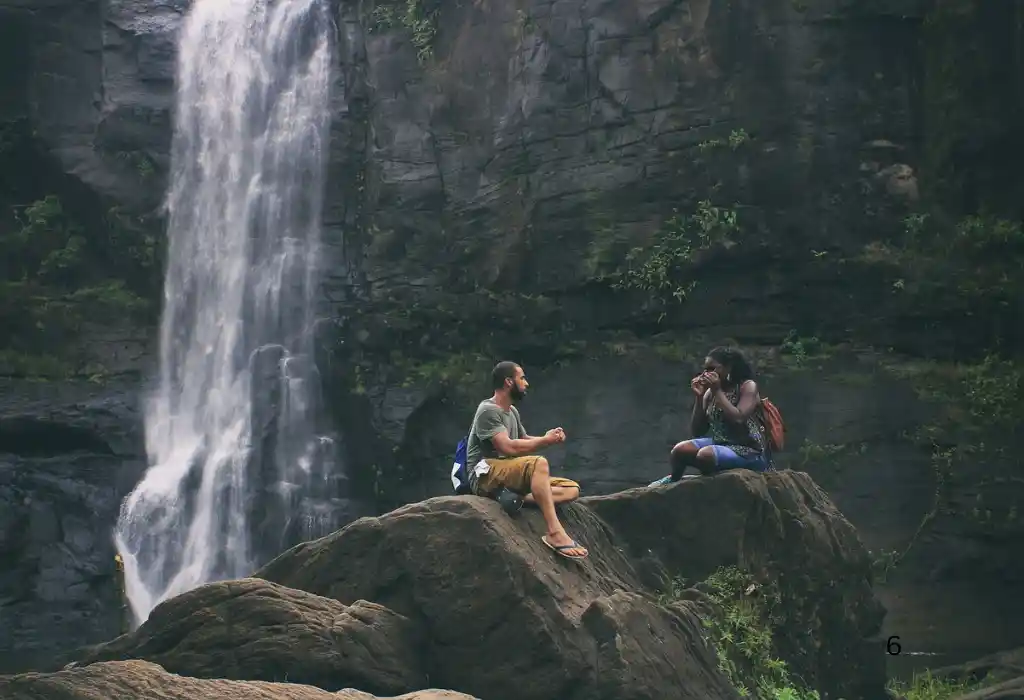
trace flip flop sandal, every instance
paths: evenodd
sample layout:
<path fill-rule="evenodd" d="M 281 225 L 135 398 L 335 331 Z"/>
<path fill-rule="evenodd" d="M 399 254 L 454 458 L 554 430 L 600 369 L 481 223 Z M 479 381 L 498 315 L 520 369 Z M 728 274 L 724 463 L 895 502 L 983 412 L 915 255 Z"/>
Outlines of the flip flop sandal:
<path fill-rule="evenodd" d="M 556 546 L 550 543 L 546 535 L 541 538 L 545 545 L 546 545 L 561 556 L 567 558 L 577 560 L 585 559 L 590 554 L 578 555 L 574 555 L 566 554 L 566 551 L 575 548 L 583 548 L 575 540 L 569 545 Z"/>

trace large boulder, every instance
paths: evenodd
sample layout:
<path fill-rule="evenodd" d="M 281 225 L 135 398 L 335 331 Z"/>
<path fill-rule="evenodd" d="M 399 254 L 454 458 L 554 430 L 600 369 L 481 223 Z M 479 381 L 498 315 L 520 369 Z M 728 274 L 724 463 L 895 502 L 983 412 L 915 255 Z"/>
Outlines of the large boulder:
<path fill-rule="evenodd" d="M 423 655 L 433 683 L 498 700 L 513 699 L 733 698 L 738 695 L 718 669 L 715 653 L 705 640 L 696 614 L 699 604 L 681 600 L 666 606 L 651 595 L 667 587 L 668 577 L 688 576 L 694 582 L 721 566 L 739 565 L 778 591 L 786 613 L 777 648 L 799 675 L 830 697 L 880 698 L 886 678 L 878 633 L 884 612 L 872 595 L 869 560 L 854 530 L 806 474 L 737 472 L 656 489 L 638 489 L 603 498 L 585 499 L 562 510 L 567 529 L 590 549 L 592 555 L 582 563 L 559 558 L 540 541 L 545 526 L 535 510 L 510 519 L 493 501 L 472 497 L 442 497 L 411 505 L 380 517 L 360 519 L 332 535 L 294 547 L 257 572 L 256 576 L 347 603 L 370 599 L 420 623 L 425 641 Z"/>
<path fill-rule="evenodd" d="M 957 697 L 956 700 L 1024 700 L 1024 676 L 1018 678 L 1005 681 L 991 686 L 985 687 Z"/>
<path fill-rule="evenodd" d="M 151 662 L 135 661 L 109 662 L 52 673 L 32 673 L 0 678 L 0 696 L 6 700 L 184 700 L 379 700 L 374 696 L 353 689 L 333 693 L 311 686 L 289 683 L 197 679 L 171 674 Z M 470 696 L 443 690 L 426 690 L 384 700 L 474 700 Z"/>
<path fill-rule="evenodd" d="M 426 675 L 420 660 L 417 629 L 410 620 L 374 603 L 359 601 L 349 605 L 254 578 L 209 584 L 161 603 L 138 630 L 92 649 L 78 662 L 82 664 L 136 658 L 148 659 L 173 673 L 201 678 L 279 681 L 313 685 L 330 691 L 353 686 L 374 693 L 395 694 L 426 685 Z"/>
<path fill-rule="evenodd" d="M 1005 650 L 963 663 L 931 669 L 930 673 L 936 678 L 956 683 L 983 683 L 987 685 L 1000 684 L 1016 679 L 1018 684 L 1024 686 L 1024 648 Z"/>
<path fill-rule="evenodd" d="M 588 508 L 616 531 L 620 546 L 626 545 L 634 558 L 651 557 L 664 565 L 670 576 L 699 582 L 721 566 L 737 565 L 753 573 L 756 580 L 774 584 L 783 615 L 774 640 L 779 653 L 805 681 L 836 698 L 874 697 L 885 676 L 881 627 L 885 613 L 872 591 L 871 561 L 854 528 L 806 473 L 785 471 L 763 477 L 746 471 L 725 474 L 711 479 L 695 479 L 676 487 L 638 490 L 582 499 Z"/>

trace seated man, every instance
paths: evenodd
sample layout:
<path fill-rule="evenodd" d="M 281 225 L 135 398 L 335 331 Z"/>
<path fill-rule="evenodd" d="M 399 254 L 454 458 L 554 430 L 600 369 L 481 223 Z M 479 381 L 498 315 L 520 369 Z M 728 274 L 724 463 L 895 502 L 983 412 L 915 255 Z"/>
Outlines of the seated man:
<path fill-rule="evenodd" d="M 528 383 L 521 367 L 515 363 L 506 361 L 496 365 L 492 373 L 493 396 L 481 402 L 476 411 L 467 441 L 467 468 L 473 494 L 493 497 L 503 488 L 524 497 L 524 501 L 538 505 L 547 526 L 547 534 L 542 538 L 545 544 L 564 556 L 571 558 L 584 558 L 589 553 L 569 536 L 557 517 L 555 506 L 579 498 L 579 485 L 568 479 L 550 477 L 548 460 L 535 454 L 536 450 L 565 441 L 565 434 L 561 427 L 546 431 L 544 437 L 532 437 L 527 434 L 514 403 L 525 397 Z"/>

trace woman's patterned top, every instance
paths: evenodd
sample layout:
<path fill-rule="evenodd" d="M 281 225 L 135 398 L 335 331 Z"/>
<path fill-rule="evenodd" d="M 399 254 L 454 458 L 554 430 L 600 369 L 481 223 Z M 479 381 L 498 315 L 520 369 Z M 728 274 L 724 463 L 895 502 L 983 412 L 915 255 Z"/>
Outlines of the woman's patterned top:
<path fill-rule="evenodd" d="M 725 418 L 721 407 L 712 399 L 706 412 L 710 426 L 707 436 L 712 438 L 714 443 L 729 447 L 740 456 L 746 457 L 757 456 L 765 451 L 765 439 L 764 429 L 761 423 L 760 412 L 756 410 L 748 417 L 744 423 L 736 423 Z M 725 393 L 730 402 L 735 406 L 739 403 L 741 385 L 737 385 Z"/>

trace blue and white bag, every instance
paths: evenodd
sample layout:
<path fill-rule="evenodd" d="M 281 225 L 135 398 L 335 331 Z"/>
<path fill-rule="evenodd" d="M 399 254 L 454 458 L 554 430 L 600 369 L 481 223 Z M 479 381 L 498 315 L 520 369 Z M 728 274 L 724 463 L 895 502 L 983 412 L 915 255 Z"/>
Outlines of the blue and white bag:
<path fill-rule="evenodd" d="M 470 473 L 467 467 L 467 439 L 463 438 L 457 445 L 455 456 L 451 473 L 451 478 L 456 495 L 466 495 L 471 493 L 471 489 L 469 479 Z"/>

